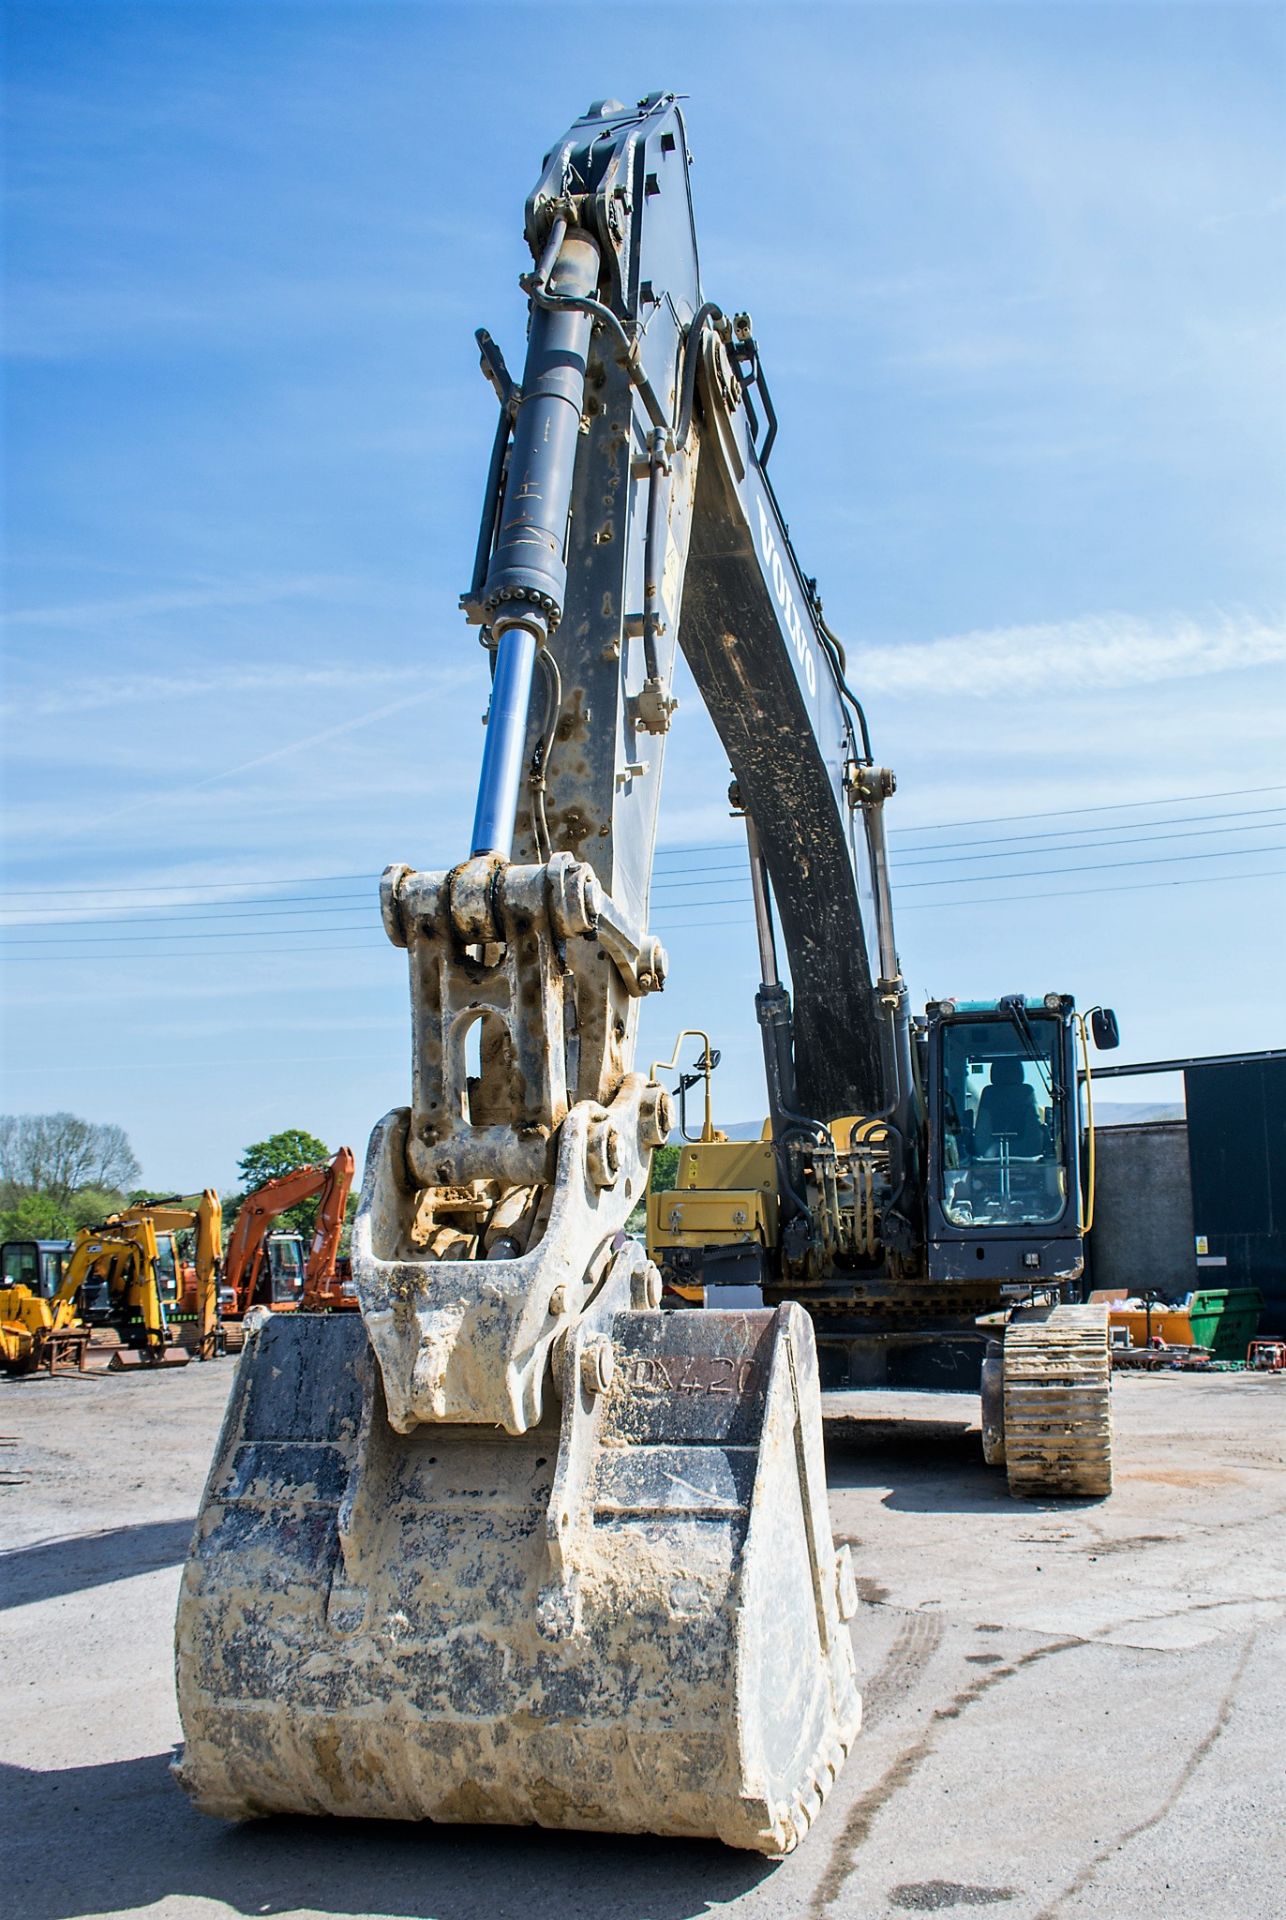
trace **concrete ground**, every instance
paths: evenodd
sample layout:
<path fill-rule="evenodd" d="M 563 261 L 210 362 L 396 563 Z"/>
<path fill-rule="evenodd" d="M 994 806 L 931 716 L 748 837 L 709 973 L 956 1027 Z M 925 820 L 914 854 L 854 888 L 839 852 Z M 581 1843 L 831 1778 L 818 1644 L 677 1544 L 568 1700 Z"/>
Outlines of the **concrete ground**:
<path fill-rule="evenodd" d="M 1286 1376 L 1124 1376 L 1117 1381 L 1118 1485 L 1110 1503 L 1016 1504 L 982 1463 L 972 1401 L 944 1395 L 861 1395 L 828 1443 L 834 1529 L 853 1546 L 865 1601 L 852 1623 L 867 1724 L 822 1816 L 801 1851 L 779 1865 L 709 1845 L 520 1831 L 276 1820 L 237 1828 L 194 1814 L 168 1774 L 177 1728 L 169 1646 L 179 1571 L 232 1367 L 224 1363 L 150 1376 L 5 1382 L 0 1390 L 4 1837 L 0 1906 L 24 1920 L 112 1914 L 417 1916 L 443 1920 L 684 1920 L 711 1913 L 796 1920 L 993 1909 L 1008 1920 L 1100 1914 L 1137 1920 L 1267 1920 L 1286 1911 Z"/>

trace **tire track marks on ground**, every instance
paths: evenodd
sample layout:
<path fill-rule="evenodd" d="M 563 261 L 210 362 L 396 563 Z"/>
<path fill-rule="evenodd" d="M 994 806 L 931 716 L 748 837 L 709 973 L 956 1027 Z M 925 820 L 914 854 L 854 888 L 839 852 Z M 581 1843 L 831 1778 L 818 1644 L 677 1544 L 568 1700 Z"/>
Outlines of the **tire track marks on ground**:
<path fill-rule="evenodd" d="M 999 1683 L 1040 1660 L 1088 1644 L 1083 1636 L 1070 1636 L 1049 1642 L 976 1676 L 955 1693 L 948 1705 L 936 1708 L 922 1734 L 895 1757 L 879 1780 L 855 1800 L 832 1847 L 830 1860 L 814 1892 L 809 1909 L 811 1920 L 821 1920 L 841 1893 L 857 1862 L 856 1856 L 885 1805 L 907 1785 L 926 1758 L 934 1751 L 942 1722 L 953 1720 Z M 875 1680 L 878 1687 L 898 1655 L 899 1637 Z M 931 1622 L 937 1629 L 934 1647 L 941 1636 L 941 1621 Z M 889 1705 L 894 1695 L 891 1677 L 887 1695 Z M 904 1678 L 911 1668 L 903 1666 Z"/>
<path fill-rule="evenodd" d="M 1160 1823 L 1174 1807 L 1199 1768 L 1227 1727 L 1238 1690 L 1258 1634 L 1253 1631 L 1248 1637 L 1222 1697 L 1211 1726 L 1192 1750 L 1170 1790 L 1156 1810 L 1124 1831 L 1097 1851 L 1062 1891 L 1035 1916 L 1035 1920 L 1056 1920 L 1057 1911 L 1086 1887 L 1109 1857 Z"/>

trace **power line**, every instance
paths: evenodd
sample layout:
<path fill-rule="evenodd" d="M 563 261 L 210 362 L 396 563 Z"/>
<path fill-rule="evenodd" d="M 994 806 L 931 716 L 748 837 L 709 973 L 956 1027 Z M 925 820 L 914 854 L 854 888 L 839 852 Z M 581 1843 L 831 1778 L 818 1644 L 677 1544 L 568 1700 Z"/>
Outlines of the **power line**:
<path fill-rule="evenodd" d="M 1059 808 L 1034 813 L 984 817 L 890 828 L 891 835 L 928 834 L 987 824 L 1003 824 L 1034 819 L 1082 817 L 1086 815 L 1179 805 L 1197 805 L 1209 800 L 1286 791 L 1286 783 L 1241 789 L 1219 790 L 1081 808 Z M 59 895 L 100 896 L 145 893 L 207 893 L 217 891 L 253 892 L 264 887 L 306 886 L 379 881 L 380 872 L 275 876 L 257 880 L 206 881 L 197 879 L 184 882 L 131 884 L 110 886 L 60 886 Z M 731 853 L 739 850 L 738 840 L 658 848 L 655 858 L 659 861 L 700 853 Z M 10 899 L 47 899 L 53 889 L 47 886 L 30 889 L 4 889 Z M 1019 835 L 1016 839 L 1036 839 L 1044 835 Z M 1098 831 L 1093 829 L 1067 829 L 1068 833 Z M 1169 824 L 1164 822 L 1144 822 L 1140 825 Z M 1282 811 L 1276 807 L 1258 811 Z"/>
<path fill-rule="evenodd" d="M 109 946 L 138 943 L 169 943 L 175 941 L 192 941 L 204 939 L 239 940 L 272 937 L 272 928 L 257 927 L 239 930 L 180 934 L 156 932 L 103 936 L 103 943 Z M 60 940 L 25 939 L 11 944 L 16 947 L 75 947 L 85 944 Z M 362 920 L 323 929 L 327 933 L 370 930 L 371 920 Z M 300 928 L 282 929 L 282 936 L 299 934 Z"/>
<path fill-rule="evenodd" d="M 280 905 L 295 913 L 323 911 L 312 903 L 332 900 L 356 902 L 360 896 L 310 894 L 266 897 L 227 903 L 205 902 L 198 896 L 217 891 L 235 891 L 247 896 L 264 887 L 305 886 L 347 883 L 374 883 L 381 876 L 373 872 L 332 875 L 275 876 L 269 879 L 214 882 L 195 880 L 183 883 L 138 883 L 126 886 L 61 888 L 60 897 L 65 899 L 71 890 L 77 897 L 102 897 L 142 893 L 169 894 L 178 893 L 197 894 L 199 899 L 181 904 L 207 907 L 206 913 L 171 917 L 195 924 L 206 918 L 256 917 L 265 906 Z M 1057 809 L 1025 815 L 992 816 L 891 830 L 897 834 L 944 832 L 959 827 L 1058 817 L 1064 818 L 1175 805 L 1195 805 L 1212 799 L 1255 795 L 1286 790 L 1286 784 L 1208 792 L 1075 809 Z M 658 873 L 657 891 L 701 884 L 674 879 L 676 874 L 734 874 L 741 866 L 741 853 L 736 841 L 727 841 L 658 849 L 657 861 L 673 861 L 692 854 L 713 853 L 738 854 L 738 858 L 707 868 L 671 864 Z M 74 917 L 75 908 L 57 908 L 49 910 L 71 916 L 62 920 L 10 921 L 7 926 L 46 925 L 50 926 L 132 924 L 124 920 L 96 920 L 91 916 Z M 1153 861 L 1095 863 L 1093 869 L 1071 867 L 1038 869 L 1002 877 L 1016 879 L 1120 866 L 1168 863 L 1164 859 Z M 1180 838 L 1184 835 L 1140 835 L 1131 823 L 1119 822 L 1123 837 L 1115 840 L 1099 839 L 1096 846 L 1103 847 L 1150 839 Z M 1069 833 L 1079 836 L 1114 833 L 1114 827 L 1067 829 L 1055 833 L 1011 836 L 1016 841 L 1066 838 Z M 48 899 L 51 889 L 11 890 L 9 899 Z M 976 878 L 1002 878 L 997 876 L 969 876 L 957 882 L 948 880 L 903 882 L 901 886 L 968 884 Z M 1286 811 L 1281 806 L 1214 817 L 1225 820 Z M 1193 827 L 1193 835 L 1220 834 L 1238 830 L 1230 826 L 1201 825 Z M 118 914 L 165 912 L 160 902 L 157 906 L 120 907 Z M 1181 824 L 1183 815 L 1171 820 L 1138 822 L 1139 827 Z M 1250 848 L 1228 851 L 1228 857 L 1277 849 Z M 997 852 L 977 857 L 981 859 L 1014 857 Z M 986 841 L 953 843 L 957 846 L 988 845 Z M 930 852 L 929 848 L 915 847 L 904 850 L 909 853 Z M 952 843 L 939 843 L 933 854 L 947 850 Z M 1093 850 L 1067 846 L 1047 851 Z M 1216 858 L 1214 854 L 1185 856 L 1179 858 Z M 935 864 L 934 858 L 909 864 Z M 326 931 L 344 931 L 349 929 L 334 927 Z M 212 933 L 208 937 L 221 938 L 226 936 Z M 1246 832 L 1269 829 L 1246 828 Z M 239 914 L 236 909 L 243 906 L 247 910 Z M 196 937 L 172 935 L 175 939 Z M 116 936 L 107 936 L 114 945 Z"/>
<path fill-rule="evenodd" d="M 676 892 L 716 884 L 724 884 L 729 882 L 722 880 L 712 881 L 707 878 L 698 880 L 659 881 L 653 891 L 658 893 L 664 889 Z M 681 870 L 733 876 L 742 879 L 749 879 L 747 861 L 743 860 L 717 868 Z"/>
<path fill-rule="evenodd" d="M 138 925 L 136 920 L 116 917 L 98 917 L 91 915 L 66 920 L 42 919 L 16 920 L 0 924 L 0 934 L 27 927 L 48 927 L 62 932 L 83 926 L 96 930 L 102 927 Z M 166 924 L 198 923 L 202 921 L 222 922 L 232 918 L 260 918 L 262 906 L 274 903 L 261 903 L 243 910 L 237 908 L 193 914 L 180 911 L 167 914 Z M 336 906 L 289 905 L 282 912 L 269 915 L 270 920 L 303 915 L 332 915 L 355 909 L 365 901 L 365 896 L 354 895 L 316 896 L 346 902 Z M 154 913 L 165 910 L 148 907 L 138 911 Z"/>
<path fill-rule="evenodd" d="M 1108 895 L 1131 896 L 1146 890 L 1249 882 L 1286 875 L 1286 867 L 1255 872 L 1169 879 L 1107 887 L 1060 888 L 1055 890 L 903 904 L 901 912 L 944 911 L 996 904 L 1021 906 L 1032 900 Z M 96 963 L 153 962 L 213 958 L 222 960 L 357 951 L 369 953 L 390 951 L 385 941 L 366 943 L 313 943 L 300 947 L 251 950 L 241 949 L 231 956 L 227 952 L 99 954 L 80 949 L 60 954 L 33 956 L 24 963 L 49 965 L 77 960 Z M 753 919 L 729 917 L 711 921 L 678 921 L 669 929 L 672 934 L 713 928 L 736 929 L 753 927 Z M 705 903 L 711 905 L 747 905 L 745 898 Z M 10 956 L 3 956 L 3 964 L 24 964 Z M 317 991 L 331 991 L 324 984 Z M 300 982 L 301 992 L 308 989 Z"/>
<path fill-rule="evenodd" d="M 1102 888 L 1062 888 L 1046 892 L 1014 894 L 950 901 L 908 903 L 902 911 L 927 911 L 965 906 L 975 907 L 987 904 L 1024 904 L 1029 900 L 1080 897 L 1093 894 L 1114 894 L 1131 895 L 1141 891 L 1167 887 L 1196 886 L 1243 882 L 1286 874 L 1286 867 L 1250 873 L 1226 874 L 1131 883 L 1122 886 Z"/>
<path fill-rule="evenodd" d="M 1275 847 L 1220 847 L 1212 852 L 1180 852 L 1176 854 L 1151 854 L 1140 860 L 1092 860 L 1083 866 L 1038 866 L 1010 874 L 965 874 L 959 877 L 943 876 L 932 879 L 909 879 L 899 884 L 903 894 L 921 887 L 986 887 L 1000 881 L 1023 879 L 1051 879 L 1059 874 L 1104 874 L 1138 866 L 1179 866 L 1195 860 L 1239 860 L 1267 852 L 1286 852 L 1286 841 Z M 107 948 L 140 943 L 168 945 L 174 941 L 247 941 L 274 937 L 272 927 L 239 927 L 233 931 L 203 931 L 199 933 L 164 933 L 155 929 L 146 933 L 107 933 L 101 941 Z M 745 906 L 746 893 L 706 900 L 657 900 L 657 914 L 679 914 L 689 907 L 703 913 L 709 906 Z M 325 933 L 359 933 L 372 925 L 372 915 L 358 920 L 319 929 Z M 15 947 L 68 947 L 61 939 L 10 941 L 10 955 Z M 1007 896 L 1003 899 L 1034 899 L 1030 892 Z M 298 927 L 282 927 L 282 938 L 299 932 Z M 698 885 L 696 880 L 682 885 Z M 85 943 L 70 943 L 81 948 Z"/>
<path fill-rule="evenodd" d="M 1119 845 L 1149 844 L 1177 839 L 1187 841 L 1197 837 L 1278 830 L 1286 826 L 1286 822 L 1278 819 L 1253 825 L 1236 825 L 1224 827 L 1197 827 L 1191 833 L 1129 834 L 1089 846 L 1066 842 L 1054 847 L 1032 849 L 1015 847 L 1012 851 L 954 856 L 949 863 L 946 856 L 936 852 L 927 859 L 907 860 L 900 850 L 895 857 L 895 867 L 950 863 L 969 864 L 986 860 L 998 860 L 1030 856 L 1042 857 L 1047 853 L 1058 853 L 1066 851 L 1093 851 Z"/>
<path fill-rule="evenodd" d="M 59 892 L 93 896 L 142 893 L 208 892 L 218 890 L 251 891 L 261 887 L 297 886 L 354 882 L 379 882 L 383 870 L 357 874 L 276 876 L 260 880 L 239 880 L 220 882 L 207 882 L 199 878 L 181 883 L 140 883 L 116 886 L 61 886 Z M 738 844 L 734 841 L 707 845 L 657 849 L 655 858 L 664 859 L 680 854 L 733 850 Z M 0 888 L 6 898 L 46 898 L 54 889 L 47 886 L 35 889 Z"/>
<path fill-rule="evenodd" d="M 747 903 L 751 896 L 746 893 L 726 898 L 720 898 L 691 902 L 658 902 L 656 912 L 682 913 L 685 909 L 701 911 L 710 906 L 733 904 L 739 905 Z"/>
<path fill-rule="evenodd" d="M 109 917 L 68 908 L 51 909 L 40 917 L 0 921 L 0 934 L 38 926 L 56 929 L 85 927 L 95 931 L 106 927 L 138 924 L 137 915 L 164 916 L 166 925 L 242 918 L 258 920 L 269 906 L 283 909 L 271 919 L 318 915 L 324 917 L 374 902 L 373 894 L 363 893 L 278 895 L 252 901 L 214 902 L 196 900 L 181 904 L 201 910 L 174 912 L 161 903 L 120 907 Z M 1114 827 L 1081 829 L 1079 834 L 1113 835 L 1084 848 L 1058 834 L 1015 836 L 1017 842 L 1052 840 L 1063 842 L 1059 846 L 1036 849 L 1016 845 L 1012 852 L 995 851 L 961 858 L 959 865 L 1018 857 L 1025 851 L 1036 853 L 1091 850 L 1116 846 L 1271 830 L 1285 823 L 1275 820 L 1252 825 L 1193 826 L 1188 833 L 1149 834 L 1132 827 L 1119 835 Z M 659 873 L 654 890 L 657 895 L 706 885 L 706 879 L 680 880 L 673 875 L 728 876 L 745 874 L 745 855 L 734 846 L 727 847 L 737 857 L 722 863 L 672 867 Z M 936 848 L 926 859 L 907 859 L 905 854 L 926 851 L 916 848 L 898 852 L 896 868 L 942 863 L 942 851 Z M 1239 821 L 1267 813 L 1282 814 L 1286 808 L 1280 806 L 1215 817 Z M 970 840 L 939 845 L 950 848 L 994 845 L 986 841 Z M 1171 825 L 1171 821 L 1139 823 L 1143 827 Z M 0 907 L 0 914 L 18 910 Z"/>
<path fill-rule="evenodd" d="M 1036 834 L 994 837 L 951 842 L 939 842 L 932 848 L 916 846 L 899 850 L 898 858 L 923 851 L 936 853 L 955 848 L 1021 846 L 1029 842 L 1061 839 L 1071 835 L 1082 842 L 1088 836 L 1099 836 L 1098 844 L 1112 844 L 1111 840 L 1101 837 L 1120 834 L 1124 839 L 1143 838 L 1146 828 L 1189 825 L 1194 833 L 1238 831 L 1238 825 L 1215 827 L 1197 824 L 1204 816 L 1170 815 L 1151 821 L 1132 823 L 1113 823 L 1081 829 L 1059 829 Z M 1250 810 L 1237 810 L 1209 816 L 1210 820 L 1237 823 L 1266 815 L 1286 813 L 1286 806 L 1279 804 L 1273 807 Z"/>
<path fill-rule="evenodd" d="M 973 818 L 932 825 L 910 826 L 890 830 L 897 833 L 936 832 L 987 824 L 1002 824 L 1033 819 L 1076 817 L 1105 812 L 1116 812 L 1161 806 L 1195 804 L 1212 799 L 1228 797 L 1242 797 L 1286 790 L 1286 784 L 1279 783 L 1273 785 L 1170 796 L 1132 802 L 1112 803 L 1080 808 L 1057 808 L 1040 812 Z"/>
<path fill-rule="evenodd" d="M 1260 856 L 1265 852 L 1286 850 L 1285 842 L 1275 846 L 1240 849 L 1223 849 L 1193 854 L 1154 856 L 1133 860 L 1089 863 L 1080 865 L 1024 870 L 1004 874 L 970 875 L 955 878 L 948 876 L 902 882 L 897 886 L 896 893 L 927 887 L 955 887 L 1016 881 L 1021 879 L 1053 877 L 1065 873 L 1098 872 L 1146 866 Z M 747 896 L 743 894 L 729 898 L 692 903 L 699 911 L 708 905 L 745 903 Z M 679 901 L 659 901 L 657 912 L 681 912 L 688 903 Z"/>
<path fill-rule="evenodd" d="M 80 947 L 62 953 L 34 955 L 25 959 L 9 954 L 0 954 L 0 965 L 29 964 L 46 965 L 63 961 L 80 960 L 95 962 L 155 961 L 168 962 L 208 958 L 239 962 L 245 958 L 324 953 L 342 951 L 387 952 L 392 949 L 385 939 L 370 943 L 335 943 L 317 942 L 292 948 L 242 949 L 229 953 L 226 949 L 177 954 L 172 952 L 154 953 L 100 953 Z"/>
<path fill-rule="evenodd" d="M 248 890 L 264 886 L 306 885 L 379 880 L 380 873 L 335 875 L 279 876 L 258 881 L 245 880 L 221 882 L 207 882 L 199 879 L 183 883 L 141 884 L 112 887 L 60 887 L 59 892 L 73 891 L 78 894 L 106 894 L 152 892 L 183 892 L 237 889 Z M 53 889 L 47 886 L 39 889 L 3 889 L 13 897 L 46 897 Z"/>
<path fill-rule="evenodd" d="M 900 911 L 944 911 L 995 904 L 1024 905 L 1030 900 L 1101 895 L 1132 896 L 1144 890 L 1249 882 L 1264 878 L 1286 875 L 1286 867 L 1250 873 L 1227 874 L 1130 883 L 1113 887 L 1062 888 L 1046 892 L 1013 894 L 931 902 L 908 903 Z M 719 920 L 677 923 L 669 930 L 671 934 L 710 928 L 752 928 L 754 919 L 724 918 Z M 749 904 L 743 901 L 724 904 Z"/>
<path fill-rule="evenodd" d="M 1286 808 L 1278 806 L 1243 814 L 1218 816 L 1238 823 L 1221 826 L 1193 826 L 1188 833 L 1151 834 L 1139 828 L 1182 824 L 1181 818 L 1140 823 L 1120 831 L 1114 826 L 1079 830 L 1081 834 L 1111 835 L 1084 845 L 1059 834 L 1016 836 L 1013 850 L 965 856 L 957 864 L 1022 857 L 1026 854 L 1043 858 L 1046 854 L 1067 851 L 1095 851 L 1120 846 L 1154 843 L 1174 839 L 1189 841 L 1193 838 L 1282 829 L 1286 821 L 1275 819 L 1244 826 L 1239 823 L 1263 813 L 1283 814 Z M 706 884 L 701 880 L 674 879 L 674 874 L 728 875 L 746 871 L 745 856 L 715 865 L 676 867 L 658 876 L 653 892 L 676 891 Z M 996 846 L 995 841 L 971 840 L 945 844 L 930 851 L 919 847 L 896 851 L 894 865 L 899 872 L 905 867 L 945 863 L 944 847 Z M 1047 839 L 1061 843 L 1054 846 L 1033 848 L 1021 843 Z M 927 856 L 924 860 L 906 857 L 924 852 Z"/>
<path fill-rule="evenodd" d="M 1042 878 L 1066 873 L 1095 872 L 1142 866 L 1179 863 L 1202 860 L 1227 860 L 1239 857 L 1258 856 L 1267 851 L 1286 851 L 1286 842 L 1276 846 L 1241 849 L 1222 849 L 1207 853 L 1159 856 L 1127 861 L 1096 862 L 1085 865 L 1025 870 L 1001 875 L 966 876 L 958 880 L 947 877 L 899 883 L 899 891 L 930 886 L 956 886 L 994 883 L 997 879 L 1009 881 L 1033 877 Z"/>

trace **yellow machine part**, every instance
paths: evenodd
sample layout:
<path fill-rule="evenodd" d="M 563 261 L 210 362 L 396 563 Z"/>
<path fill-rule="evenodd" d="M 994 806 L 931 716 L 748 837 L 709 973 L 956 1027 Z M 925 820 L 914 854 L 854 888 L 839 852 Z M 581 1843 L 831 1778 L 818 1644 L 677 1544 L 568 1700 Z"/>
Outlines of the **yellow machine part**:
<path fill-rule="evenodd" d="M 53 1324 L 49 1303 L 23 1284 L 0 1290 L 0 1356 L 7 1371 L 27 1372 L 36 1366 L 41 1335 Z"/>
<path fill-rule="evenodd" d="M 46 1357 L 57 1358 L 50 1351 L 50 1341 L 60 1341 L 64 1348 L 77 1348 L 77 1359 L 84 1361 L 78 1345 L 89 1337 L 76 1318 L 69 1298 L 57 1297 L 52 1301 L 45 1299 L 23 1283 L 0 1290 L 0 1362 L 8 1372 L 21 1374 L 33 1371 Z"/>
<path fill-rule="evenodd" d="M 648 1194 L 647 1239 L 650 1254 L 667 1247 L 724 1244 L 754 1240 L 768 1247 L 775 1243 L 778 1221 L 777 1175 L 771 1142 L 762 1140 L 753 1142 L 712 1142 L 686 1146 L 681 1150 L 676 1187 Z"/>
<path fill-rule="evenodd" d="M 753 1189 L 732 1188 L 719 1190 L 664 1191 L 648 1195 L 648 1250 L 685 1245 L 727 1244 L 754 1239 L 765 1245 L 771 1244 L 776 1230 L 777 1198 Z"/>
<path fill-rule="evenodd" d="M 85 1282 L 96 1277 L 106 1277 L 115 1312 L 128 1329 L 131 1319 L 141 1326 L 139 1357 L 120 1363 L 114 1358 L 112 1370 L 120 1370 L 120 1364 L 186 1364 L 186 1355 L 169 1341 L 166 1311 L 159 1284 L 159 1245 L 155 1222 L 143 1208 L 132 1215 L 114 1216 L 99 1229 L 83 1229 L 78 1235 L 53 1306 L 70 1314 L 75 1295 Z M 173 1252 L 177 1271 L 177 1247 Z"/>

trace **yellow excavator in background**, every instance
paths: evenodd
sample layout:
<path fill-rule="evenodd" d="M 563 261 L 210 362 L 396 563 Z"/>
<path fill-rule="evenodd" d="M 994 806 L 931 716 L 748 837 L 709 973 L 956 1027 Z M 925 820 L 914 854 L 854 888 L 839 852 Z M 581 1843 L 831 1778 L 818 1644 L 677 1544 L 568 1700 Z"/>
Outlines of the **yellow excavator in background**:
<path fill-rule="evenodd" d="M 98 1226 L 81 1229 L 72 1243 L 15 1242 L 5 1244 L 0 1302 L 0 1364 L 10 1373 L 27 1373 L 47 1364 L 52 1372 L 72 1361 L 82 1370 L 95 1325 L 115 1328 L 121 1343 L 110 1361 L 110 1369 L 187 1364 L 191 1353 L 170 1339 L 169 1313 L 179 1294 L 178 1232 L 194 1231 L 200 1350 L 204 1358 L 214 1353 L 223 1210 L 217 1193 L 207 1188 L 195 1206 L 182 1204 L 181 1197 L 127 1207 Z M 46 1248 L 56 1246 L 56 1263 Z"/>
<path fill-rule="evenodd" d="M 27 1374 L 46 1364 L 51 1373 L 73 1366 L 82 1371 L 92 1330 L 78 1316 L 74 1298 L 58 1297 L 71 1252 L 70 1241 L 14 1240 L 0 1246 L 0 1368 L 13 1375 Z"/>
<path fill-rule="evenodd" d="M 183 1203 L 181 1195 L 163 1202 L 140 1203 L 112 1216 L 98 1228 L 81 1230 L 55 1300 L 72 1299 L 82 1288 L 85 1316 L 116 1328 L 121 1343 L 110 1364 L 114 1371 L 143 1366 L 186 1365 L 192 1353 L 170 1339 L 169 1312 L 179 1293 L 178 1232 L 194 1231 L 198 1306 L 198 1350 L 204 1358 L 214 1354 L 217 1322 L 217 1293 L 221 1248 L 222 1208 L 217 1192 L 206 1188 L 195 1207 Z"/>

